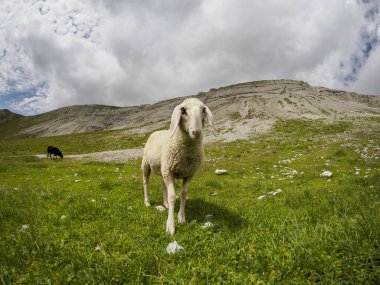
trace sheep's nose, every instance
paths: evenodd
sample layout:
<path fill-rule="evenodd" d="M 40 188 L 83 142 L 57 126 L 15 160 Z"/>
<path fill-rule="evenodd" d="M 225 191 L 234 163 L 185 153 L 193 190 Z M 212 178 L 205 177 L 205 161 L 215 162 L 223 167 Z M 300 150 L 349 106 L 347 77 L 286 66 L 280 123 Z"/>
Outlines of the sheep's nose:
<path fill-rule="evenodd" d="M 201 135 L 201 131 L 199 130 L 194 130 L 193 132 L 192 130 L 193 137 L 197 139 L 199 139 Z"/>

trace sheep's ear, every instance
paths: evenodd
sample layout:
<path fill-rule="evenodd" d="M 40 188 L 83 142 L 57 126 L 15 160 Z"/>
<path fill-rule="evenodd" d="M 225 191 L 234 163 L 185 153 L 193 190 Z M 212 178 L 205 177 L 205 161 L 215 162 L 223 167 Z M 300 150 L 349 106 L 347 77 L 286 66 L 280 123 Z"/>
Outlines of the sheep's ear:
<path fill-rule="evenodd" d="M 211 111 L 206 105 L 205 108 L 205 115 L 208 121 L 208 122 L 212 128 L 212 133 L 213 131 L 214 136 L 216 136 L 214 125 L 214 119 Z"/>
<path fill-rule="evenodd" d="M 171 118 L 171 122 L 169 130 L 170 136 L 171 137 L 173 136 L 180 122 L 182 113 L 180 108 L 181 106 L 179 105 L 174 108 Z"/>

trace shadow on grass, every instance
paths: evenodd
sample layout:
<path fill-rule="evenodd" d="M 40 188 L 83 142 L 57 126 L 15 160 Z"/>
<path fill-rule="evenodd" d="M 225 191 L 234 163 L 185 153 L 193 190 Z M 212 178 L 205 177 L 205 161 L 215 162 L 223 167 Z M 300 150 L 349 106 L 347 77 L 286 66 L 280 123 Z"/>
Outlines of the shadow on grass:
<path fill-rule="evenodd" d="M 227 209 L 216 204 L 212 203 L 199 199 L 190 199 L 186 201 L 186 217 L 188 221 L 195 220 L 200 222 L 204 222 L 209 221 L 206 217 L 208 215 L 212 215 L 211 221 L 217 225 L 226 226 L 230 230 L 236 230 L 244 226 L 245 221 L 242 217 L 235 213 L 234 213 Z"/>

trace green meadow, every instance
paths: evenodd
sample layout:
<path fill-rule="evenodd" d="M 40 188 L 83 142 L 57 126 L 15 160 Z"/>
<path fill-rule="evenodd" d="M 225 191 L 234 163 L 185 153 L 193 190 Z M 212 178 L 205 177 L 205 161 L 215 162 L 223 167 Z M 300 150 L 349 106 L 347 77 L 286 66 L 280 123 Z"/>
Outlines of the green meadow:
<path fill-rule="evenodd" d="M 142 147 L 148 136 L 130 137 L 121 131 L 96 132 L 47 138 L 0 139 L 0 284 L 316 284 L 380 284 L 380 118 L 364 118 L 335 122 L 295 120 L 278 121 L 268 133 L 258 134 L 249 139 L 226 143 L 210 143 L 205 146 L 206 159 L 190 186 L 186 206 L 186 224 L 176 226 L 176 235 L 170 236 L 165 233 L 167 211 L 161 212 L 154 207 L 162 204 L 161 180 L 156 176 L 152 176 L 150 187 L 152 207 L 144 207 L 140 164 L 142 159 L 134 159 L 121 163 L 88 162 L 66 159 L 51 160 L 33 156 L 44 152 L 49 144 L 58 145 L 65 155 L 117 149 Z M 177 254 L 167 254 L 166 247 L 175 240 L 185 249 Z M 216 176 L 215 169 L 226 169 L 229 173 Z M 323 171 L 330 171 L 333 177 L 321 177 Z M 211 222 L 212 226 L 203 229 L 205 222 Z M 180 204 L 177 199 L 176 213 Z"/>

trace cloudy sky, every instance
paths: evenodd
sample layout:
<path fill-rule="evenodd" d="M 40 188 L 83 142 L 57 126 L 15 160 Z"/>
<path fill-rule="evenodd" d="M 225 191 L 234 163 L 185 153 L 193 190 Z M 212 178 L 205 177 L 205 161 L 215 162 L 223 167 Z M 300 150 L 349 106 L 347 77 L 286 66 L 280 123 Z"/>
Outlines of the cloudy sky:
<path fill-rule="evenodd" d="M 379 0 L 203 0 L 128 0 L 54 0 L 50 1 L 14 0 L 3 0 L 0 9 L 0 107 L 24 114 L 36 114 L 73 104 L 103 104 L 125 106 L 156 102 L 163 99 L 194 94 L 214 88 L 241 82 L 268 79 L 288 79 L 303 80 L 313 85 L 354 91 L 359 93 L 380 95 L 380 33 Z"/>

